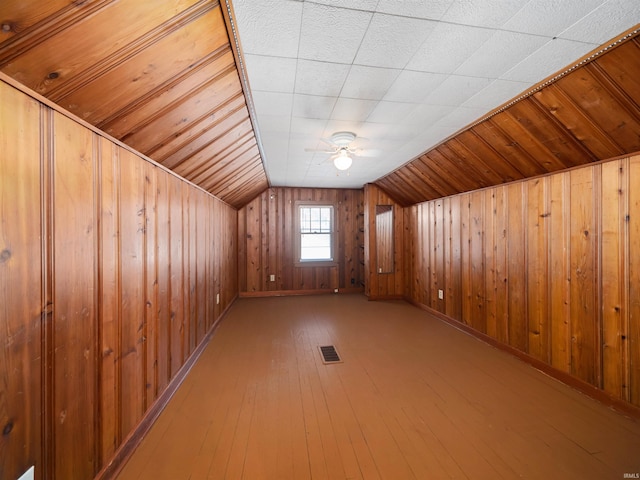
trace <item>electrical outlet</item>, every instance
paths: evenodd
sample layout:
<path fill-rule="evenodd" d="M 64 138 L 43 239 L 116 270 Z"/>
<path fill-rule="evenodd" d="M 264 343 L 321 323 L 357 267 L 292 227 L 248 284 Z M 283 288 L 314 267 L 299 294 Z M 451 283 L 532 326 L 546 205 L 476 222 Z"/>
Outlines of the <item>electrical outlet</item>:
<path fill-rule="evenodd" d="M 35 469 L 34 471 L 34 466 L 30 467 L 18 480 L 32 480 L 34 479 L 34 475 Z"/>
<path fill-rule="evenodd" d="M 220 302 L 220 295 L 218 292 L 216 295 L 216 304 L 219 304 Z"/>
<path fill-rule="evenodd" d="M 443 291 L 444 290 L 440 289 L 438 291 L 438 298 L 442 300 L 444 298 Z"/>
<path fill-rule="evenodd" d="M 272 274 L 270 276 L 270 281 L 273 282 L 275 281 L 275 276 L 276 275 Z"/>

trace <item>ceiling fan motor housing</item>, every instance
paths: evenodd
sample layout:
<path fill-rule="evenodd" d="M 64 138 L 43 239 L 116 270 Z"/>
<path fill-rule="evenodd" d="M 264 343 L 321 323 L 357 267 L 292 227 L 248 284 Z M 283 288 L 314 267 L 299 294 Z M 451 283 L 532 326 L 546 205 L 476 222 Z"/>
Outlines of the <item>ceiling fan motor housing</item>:
<path fill-rule="evenodd" d="M 333 144 L 343 147 L 348 145 L 355 140 L 357 134 L 350 132 L 344 131 L 342 132 L 337 132 L 331 135 L 330 139 Z"/>

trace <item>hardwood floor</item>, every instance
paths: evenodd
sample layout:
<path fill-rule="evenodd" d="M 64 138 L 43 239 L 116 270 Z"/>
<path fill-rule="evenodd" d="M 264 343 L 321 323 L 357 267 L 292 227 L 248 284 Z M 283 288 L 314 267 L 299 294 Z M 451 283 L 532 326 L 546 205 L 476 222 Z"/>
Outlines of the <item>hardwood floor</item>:
<path fill-rule="evenodd" d="M 120 474 L 118 479 L 252 479 L 505 479 L 623 479 L 625 473 L 640 474 L 640 422 L 628 418 L 571 389 L 505 353 L 491 347 L 404 302 L 369 302 L 362 294 L 266 298 L 244 298 L 237 301 L 177 393 Z M 324 365 L 317 346 L 333 344 L 344 362 Z"/>

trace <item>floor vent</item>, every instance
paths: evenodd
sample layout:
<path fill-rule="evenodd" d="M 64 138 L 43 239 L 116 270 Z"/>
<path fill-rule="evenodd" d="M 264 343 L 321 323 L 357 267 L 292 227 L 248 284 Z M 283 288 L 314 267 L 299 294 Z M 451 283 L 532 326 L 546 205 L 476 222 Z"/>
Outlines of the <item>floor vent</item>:
<path fill-rule="evenodd" d="M 319 346 L 320 351 L 322 355 L 323 362 L 326 364 L 331 363 L 340 363 L 341 360 L 333 344 L 328 346 Z"/>

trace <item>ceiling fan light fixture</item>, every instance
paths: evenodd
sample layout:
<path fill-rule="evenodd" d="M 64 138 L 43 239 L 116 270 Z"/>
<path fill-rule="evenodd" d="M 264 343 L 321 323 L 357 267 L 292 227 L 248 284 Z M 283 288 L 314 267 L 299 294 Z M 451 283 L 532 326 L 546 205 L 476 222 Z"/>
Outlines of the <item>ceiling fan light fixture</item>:
<path fill-rule="evenodd" d="M 346 150 L 342 149 L 339 154 L 334 160 L 334 166 L 339 170 L 346 170 L 352 165 L 352 161 L 351 157 L 347 154 Z"/>

